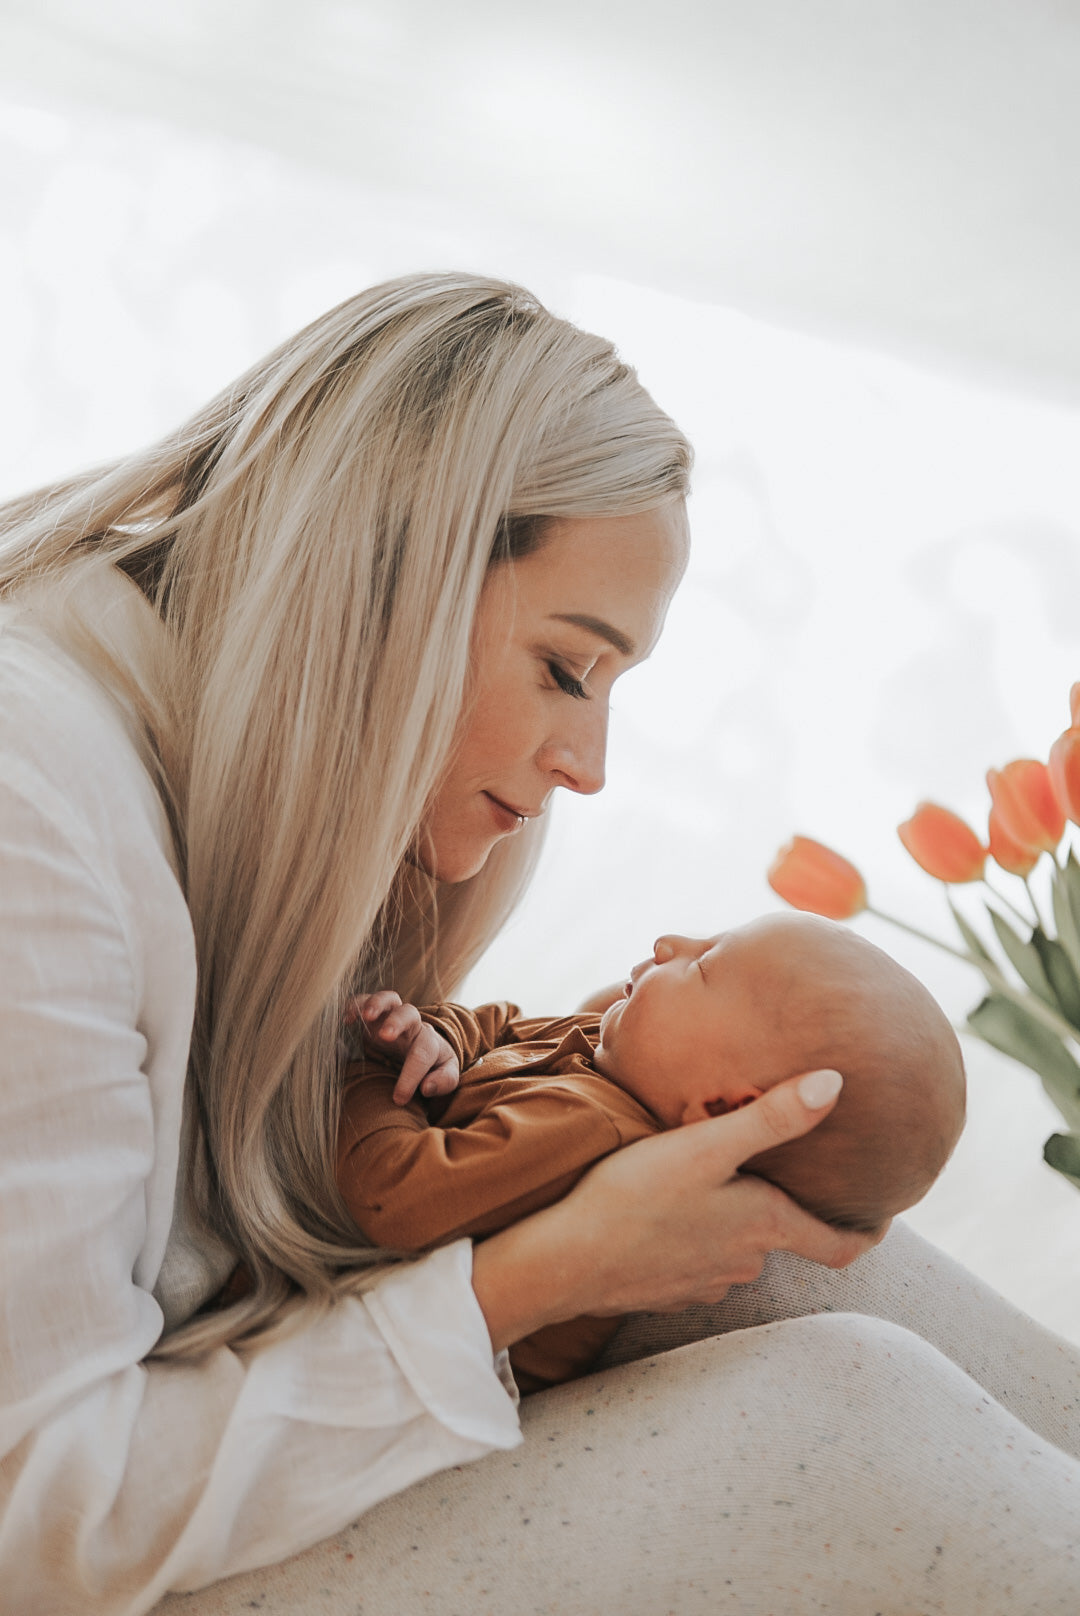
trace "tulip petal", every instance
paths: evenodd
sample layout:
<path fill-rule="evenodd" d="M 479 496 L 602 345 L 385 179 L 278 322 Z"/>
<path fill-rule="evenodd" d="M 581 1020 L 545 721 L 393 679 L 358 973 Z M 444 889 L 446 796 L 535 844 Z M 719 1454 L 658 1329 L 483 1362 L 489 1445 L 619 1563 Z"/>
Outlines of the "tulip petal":
<path fill-rule="evenodd" d="M 855 866 L 838 853 L 813 839 L 796 835 L 777 854 L 767 873 L 767 880 L 774 891 L 792 907 L 835 920 L 848 920 L 866 908 L 867 896 L 865 882 Z"/>
<path fill-rule="evenodd" d="M 1038 852 L 1055 850 L 1064 833 L 1065 814 L 1056 797 L 1047 766 L 1036 759 L 1023 758 L 1010 761 L 1000 770 L 989 769 L 986 777 L 995 813 L 1006 836 L 1021 848 Z"/>
<path fill-rule="evenodd" d="M 1041 855 L 1039 849 L 1028 849 L 1015 842 L 1002 826 L 996 808 L 991 808 L 988 818 L 988 840 L 990 856 L 1000 867 L 1008 873 L 1023 877 L 1027 876 L 1036 865 Z"/>
<path fill-rule="evenodd" d="M 905 848 L 919 866 L 932 876 L 949 884 L 960 884 L 982 879 L 988 850 L 968 824 L 959 816 L 939 804 L 924 801 L 919 803 L 913 816 L 898 827 L 898 834 Z"/>
<path fill-rule="evenodd" d="M 1080 823 L 1080 729 L 1074 725 L 1059 736 L 1050 750 L 1048 766 L 1052 788 L 1056 799 L 1063 813 L 1074 823 Z"/>

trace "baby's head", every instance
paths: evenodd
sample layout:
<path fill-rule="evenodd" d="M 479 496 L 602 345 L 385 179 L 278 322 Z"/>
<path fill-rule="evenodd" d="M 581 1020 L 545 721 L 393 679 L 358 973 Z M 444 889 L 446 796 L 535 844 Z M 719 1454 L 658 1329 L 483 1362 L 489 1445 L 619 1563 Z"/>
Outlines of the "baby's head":
<path fill-rule="evenodd" d="M 922 984 L 887 955 L 848 929 L 808 915 L 781 913 L 702 941 L 667 935 L 657 941 L 652 959 L 634 967 L 623 996 L 604 1013 L 595 1064 L 669 1127 L 738 1108 L 786 1077 L 827 1066 L 843 1073 L 844 1087 L 837 1105 L 811 1133 L 754 1157 L 742 1169 L 772 1180 L 820 1217 L 847 1227 L 872 1229 L 921 1198 L 937 1176 L 956 1142 L 964 1120 L 965 1082 L 959 1046 L 946 1017 Z"/>

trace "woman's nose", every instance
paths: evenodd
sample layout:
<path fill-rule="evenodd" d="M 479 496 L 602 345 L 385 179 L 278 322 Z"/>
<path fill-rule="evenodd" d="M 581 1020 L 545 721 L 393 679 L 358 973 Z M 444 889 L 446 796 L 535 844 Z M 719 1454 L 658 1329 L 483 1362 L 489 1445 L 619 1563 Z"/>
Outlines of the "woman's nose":
<path fill-rule="evenodd" d="M 554 777 L 555 784 L 580 794 L 596 794 L 605 785 L 605 766 L 608 725 L 608 710 L 606 704 L 594 699 L 589 704 L 581 703 L 584 710 L 574 715 L 574 722 L 563 734 L 549 742 L 542 751 L 541 762 L 543 768 Z"/>

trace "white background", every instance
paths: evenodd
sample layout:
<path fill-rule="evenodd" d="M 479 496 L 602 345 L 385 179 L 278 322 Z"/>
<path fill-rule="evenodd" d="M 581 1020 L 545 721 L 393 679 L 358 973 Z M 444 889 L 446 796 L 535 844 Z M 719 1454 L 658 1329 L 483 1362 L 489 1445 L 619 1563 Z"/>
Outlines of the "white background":
<path fill-rule="evenodd" d="M 923 796 L 943 800 L 982 824 L 986 766 L 1045 751 L 1068 719 L 1067 687 L 1080 673 L 1080 235 L 1076 214 L 1080 9 L 1067 4 L 781 4 L 644 7 L 494 5 L 98 3 L 0 6 L 0 496 L 141 444 L 172 425 L 279 338 L 357 287 L 409 269 L 463 267 L 517 277 L 569 318 L 611 336 L 695 442 L 694 561 L 657 654 L 617 687 L 607 791 L 559 805 L 541 873 L 525 907 L 470 980 L 471 997 L 512 996 L 530 1012 L 561 1011 L 644 955 L 658 931 L 712 932 L 775 905 L 763 875 L 774 849 L 795 830 L 826 839 L 860 863 L 878 906 L 946 934 L 941 891 L 906 860 L 893 830 Z M 973 1045 L 971 1125 L 946 1175 L 911 1220 L 1045 1321 L 1080 1339 L 1080 1194 L 1041 1165 L 1041 1142 L 1057 1121 L 1029 1072 Z M 922 976 L 958 1021 L 977 996 L 973 974 L 869 919 L 861 928 Z"/>

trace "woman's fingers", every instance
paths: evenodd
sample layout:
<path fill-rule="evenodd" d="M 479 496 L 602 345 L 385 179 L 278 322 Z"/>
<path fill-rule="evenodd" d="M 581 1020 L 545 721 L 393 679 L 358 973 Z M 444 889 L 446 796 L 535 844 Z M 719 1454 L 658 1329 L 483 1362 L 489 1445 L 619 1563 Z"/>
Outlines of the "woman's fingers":
<path fill-rule="evenodd" d="M 819 1069 L 774 1086 L 755 1101 L 716 1121 L 722 1124 L 723 1153 L 718 1165 L 725 1176 L 731 1166 L 737 1167 L 760 1152 L 806 1134 L 832 1110 L 842 1089 L 842 1074 L 832 1069 Z M 777 1192 L 770 1213 L 774 1226 L 768 1239 L 768 1249 L 786 1249 L 829 1267 L 842 1268 L 869 1249 L 883 1236 L 884 1228 L 872 1234 L 839 1229 L 815 1217 L 782 1192 Z"/>
<path fill-rule="evenodd" d="M 773 1222 L 767 1249 L 787 1250 L 825 1266 L 839 1268 L 846 1266 L 875 1245 L 881 1237 L 881 1232 L 868 1233 L 838 1228 L 819 1219 L 781 1191 L 770 1185 L 777 1199 L 772 1215 Z M 743 1181 L 750 1182 L 749 1176 Z"/>
<path fill-rule="evenodd" d="M 834 1228 L 813 1216 L 772 1183 L 740 1170 L 743 1163 L 773 1146 L 808 1133 L 832 1109 L 842 1085 L 836 1072 L 818 1072 L 787 1080 L 736 1112 L 667 1131 L 614 1152 L 594 1166 L 559 1209 L 575 1226 L 582 1250 L 582 1311 L 602 1313 L 665 1308 L 721 1298 L 729 1286 L 756 1279 L 770 1250 L 786 1249 L 828 1266 L 841 1267 L 869 1248 L 877 1237 Z"/>
<path fill-rule="evenodd" d="M 723 1156 L 718 1165 L 725 1177 L 755 1155 L 807 1133 L 831 1111 L 841 1091 L 843 1079 L 838 1071 L 824 1069 L 807 1073 L 776 1085 L 750 1103 L 713 1121 L 693 1125 L 716 1130 L 716 1138 L 723 1141 Z"/>

